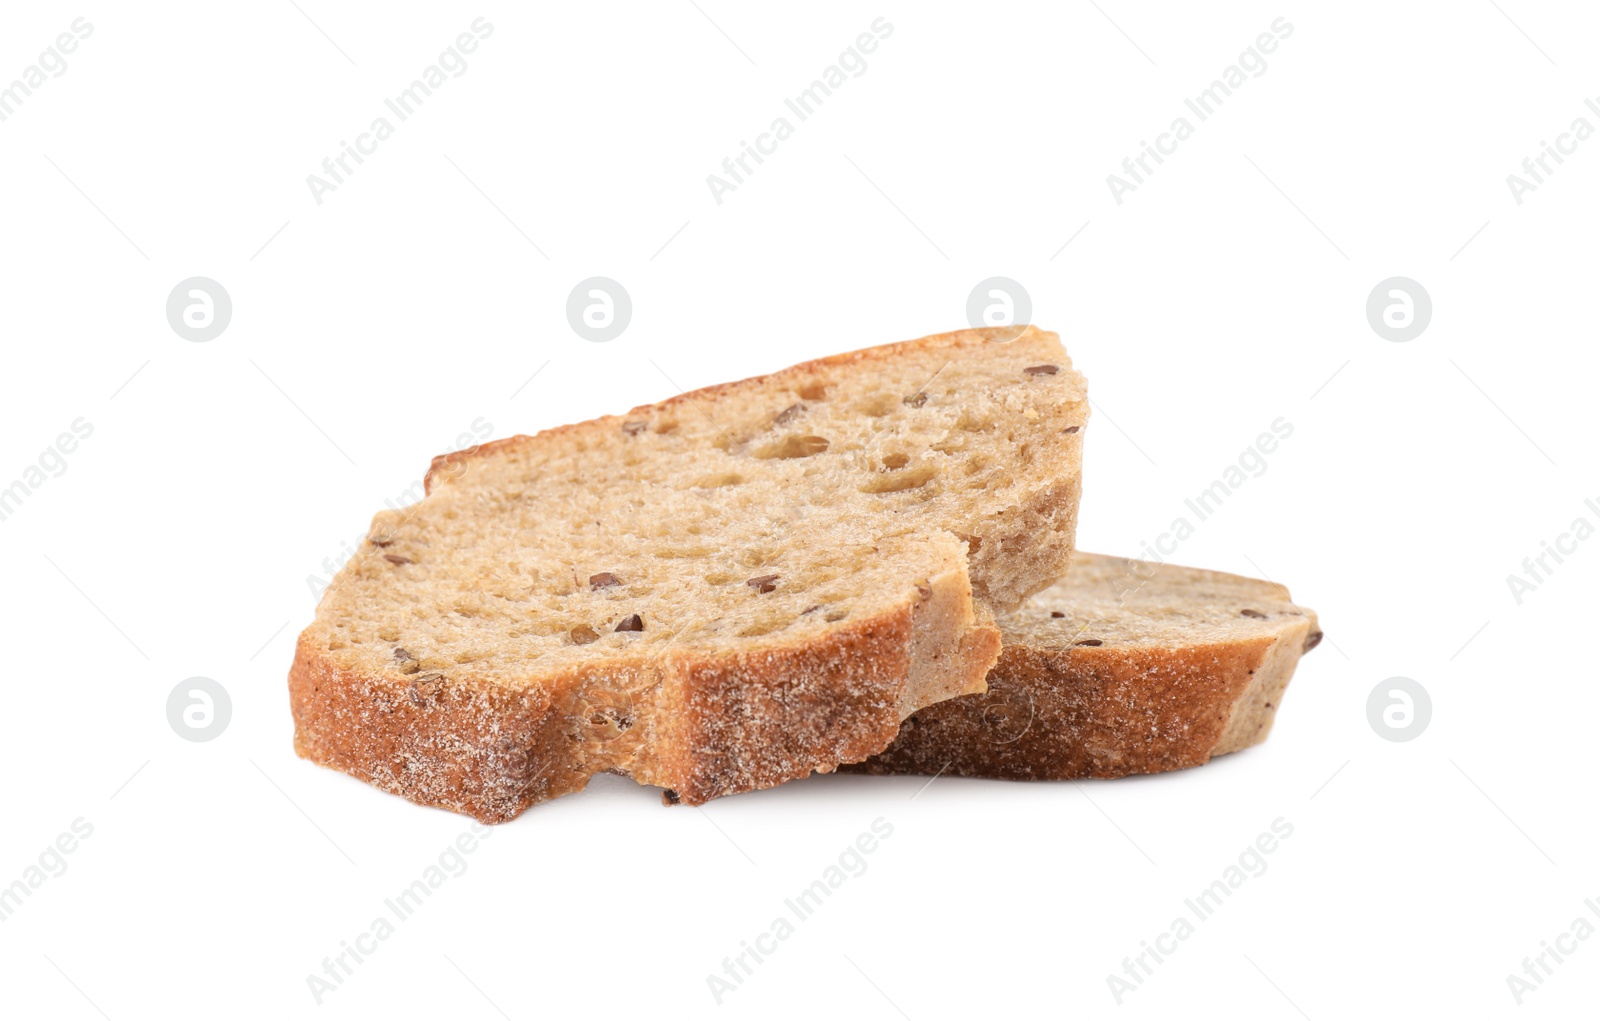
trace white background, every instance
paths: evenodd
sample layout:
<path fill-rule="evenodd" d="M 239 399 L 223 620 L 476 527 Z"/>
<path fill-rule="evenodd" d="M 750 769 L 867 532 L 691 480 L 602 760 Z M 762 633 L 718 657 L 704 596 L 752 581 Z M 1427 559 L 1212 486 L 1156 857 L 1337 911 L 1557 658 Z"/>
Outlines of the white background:
<path fill-rule="evenodd" d="M 8 1016 L 682 1017 L 1307 1016 L 1569 1017 L 1600 995 L 1600 938 L 1587 941 L 1517 1007 L 1505 980 L 1598 900 L 1593 626 L 1600 542 L 1588 541 L 1518 606 L 1505 581 L 1596 502 L 1594 240 L 1600 140 L 1588 140 L 1519 205 L 1504 180 L 1600 96 L 1599 14 L 1576 3 L 1188 5 L 813 3 L 779 12 L 717 0 L 604 5 L 282 3 L 8 5 L 0 35 L 0 82 L 17 75 L 81 15 L 94 32 L 0 127 L 1 486 L 10 484 L 79 416 L 95 431 L 0 528 L 5 607 L 0 884 L 10 884 L 79 816 L 94 832 L 0 927 L 0 1009 Z M 1320 613 L 1329 640 L 1304 662 L 1267 744 L 1184 774 L 1077 785 L 829 776 L 686 809 L 613 776 L 501 827 L 319 1007 L 306 982 L 470 825 L 295 759 L 284 683 L 295 633 L 312 618 L 311 578 L 479 418 L 498 437 L 589 417 L 834 352 L 964 326 L 967 293 L 994 274 L 1017 279 L 1091 381 L 1081 546 L 1137 556 L 1279 416 L 1294 434 L 1170 559 L 1279 580 Z M 881 15 L 895 30 L 852 78 L 719 207 L 704 182 Z M 481 14 L 495 30 L 446 84 L 319 207 L 305 182 Z M 1116 204 L 1105 180 L 1282 16 L 1294 32 L 1145 184 Z M 1253 877 L 1118 1006 L 1106 982 L 1280 816 L 1294 831 Z M 706 982 L 880 816 L 894 834 L 719 1007 Z M 563 314 L 573 284 L 598 273 L 627 286 L 635 317 L 613 343 L 580 341 Z M 164 319 L 168 291 L 194 274 L 217 279 L 233 297 L 232 324 L 212 343 L 185 342 Z M 1366 720 L 1368 693 L 1391 676 L 1413 677 L 1432 695 L 1432 724 L 1409 743 L 1383 741 Z M 181 741 L 164 716 L 172 687 L 198 674 L 232 694 L 232 725 L 209 744 Z M 1392 344 L 1367 325 L 1367 293 L 1394 274 L 1422 282 L 1435 310 L 1419 339 Z"/>

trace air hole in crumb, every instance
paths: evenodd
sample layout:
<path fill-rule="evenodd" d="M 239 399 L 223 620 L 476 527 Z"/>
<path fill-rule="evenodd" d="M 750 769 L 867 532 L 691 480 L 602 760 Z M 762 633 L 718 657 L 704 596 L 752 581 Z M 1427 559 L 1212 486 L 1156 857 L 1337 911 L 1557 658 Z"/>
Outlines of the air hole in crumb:
<path fill-rule="evenodd" d="M 712 548 L 701 546 L 665 546 L 656 549 L 650 554 L 654 557 L 660 559 L 698 559 L 710 556 L 713 552 Z"/>
<path fill-rule="evenodd" d="M 827 451 L 830 442 L 822 437 L 807 435 L 789 435 L 780 441 L 760 447 L 754 452 L 754 456 L 760 459 L 789 459 L 809 457 Z"/>
<path fill-rule="evenodd" d="M 910 459 L 909 455 L 902 453 L 892 453 L 884 456 L 883 460 L 883 464 L 886 469 L 893 470 L 897 470 L 904 467 L 909 463 Z"/>
<path fill-rule="evenodd" d="M 799 396 L 805 400 L 810 400 L 821 401 L 826 399 L 826 386 L 821 383 L 812 383 L 800 388 L 798 392 Z"/>
<path fill-rule="evenodd" d="M 875 475 L 858 487 L 859 491 L 870 494 L 882 494 L 906 491 L 919 488 L 931 481 L 938 475 L 937 469 L 930 466 L 924 466 L 912 470 Z"/>

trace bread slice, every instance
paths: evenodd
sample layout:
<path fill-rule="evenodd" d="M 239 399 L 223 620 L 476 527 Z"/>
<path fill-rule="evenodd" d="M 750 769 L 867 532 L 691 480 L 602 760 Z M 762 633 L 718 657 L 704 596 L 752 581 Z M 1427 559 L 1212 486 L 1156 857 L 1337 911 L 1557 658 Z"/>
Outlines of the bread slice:
<path fill-rule="evenodd" d="M 860 761 L 887 746 L 913 710 L 981 689 L 1000 646 L 992 617 L 1050 583 L 1067 568 L 1074 535 L 1087 396 L 1055 334 L 1031 329 L 967 330 L 845 354 L 579 424 L 435 459 L 421 503 L 374 517 L 367 541 L 331 584 L 298 644 L 289 682 L 298 754 L 418 802 L 501 822 L 606 770 L 669 789 L 667 798 L 693 804 Z"/>
<path fill-rule="evenodd" d="M 925 707 L 906 721 L 891 748 L 850 770 L 882 774 L 937 774 L 1031 780 L 1115 777 L 1187 768 L 1265 740 L 1286 687 L 1303 652 L 1315 647 L 1322 638 L 1315 613 L 1292 603 L 1281 585 L 1217 572 L 1079 552 L 1066 578 L 999 620 L 1004 649 L 988 680 L 988 691 Z"/>

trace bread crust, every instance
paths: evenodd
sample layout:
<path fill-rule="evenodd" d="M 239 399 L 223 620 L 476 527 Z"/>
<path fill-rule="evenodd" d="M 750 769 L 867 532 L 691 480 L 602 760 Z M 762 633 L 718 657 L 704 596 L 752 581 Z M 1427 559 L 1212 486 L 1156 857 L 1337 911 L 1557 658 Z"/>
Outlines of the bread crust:
<path fill-rule="evenodd" d="M 797 364 L 774 372 L 716 384 L 683 393 L 656 403 L 636 406 L 625 415 L 609 415 L 583 422 L 561 425 L 532 434 L 520 434 L 491 441 L 456 452 L 435 456 L 423 480 L 425 493 L 432 492 L 436 475 L 445 475 L 447 470 L 472 458 L 488 457 L 522 445 L 544 441 L 578 431 L 619 424 L 628 419 L 685 405 L 692 406 L 697 399 L 708 399 L 749 385 L 812 374 L 821 369 L 856 365 L 867 361 L 891 359 L 899 354 L 939 346 L 955 350 L 986 345 L 1015 342 L 1034 328 L 997 327 L 961 330 L 846 352 Z"/>
<path fill-rule="evenodd" d="M 614 772 L 670 789 L 669 800 L 697 805 L 726 794 L 768 787 L 866 757 L 893 741 L 906 714 L 933 699 L 979 691 L 1001 648 L 998 628 L 975 620 L 947 591 L 943 613 L 924 612 L 909 599 L 892 613 L 842 624 L 821 640 L 705 657 L 673 649 L 654 657 L 611 661 L 589 674 L 547 679 L 539 686 L 514 691 L 471 676 L 420 687 L 405 676 L 340 670 L 302 636 L 288 679 L 298 755 L 410 800 L 463 813 L 487 823 L 506 822 L 536 803 L 583 789 L 595 773 Z M 918 663 L 913 653 L 919 643 L 946 649 L 935 662 Z"/>
<path fill-rule="evenodd" d="M 958 698 L 924 708 L 908 719 L 890 748 L 846 771 L 880 774 L 939 774 L 1021 780 L 1110 778 L 1188 768 L 1266 740 L 1282 696 L 1302 653 L 1321 639 L 1315 614 L 1288 602 L 1288 592 L 1280 586 L 1216 572 L 1138 564 L 1164 583 L 1163 596 L 1174 597 L 1189 585 L 1223 586 L 1241 593 L 1240 605 L 1272 619 L 1232 615 L 1216 622 L 1222 633 L 1207 641 L 1074 645 L 1071 636 L 1053 645 L 1017 636 L 1001 620 L 1005 645 L 984 693 Z M 1038 608 L 1052 608 L 1053 589 L 1035 600 Z M 1081 554 L 1076 562 L 1112 560 Z"/>
<path fill-rule="evenodd" d="M 488 823 L 512 818 L 531 804 L 583 788 L 589 776 L 571 769 L 561 752 L 561 714 L 546 688 L 511 691 L 468 678 L 436 690 L 421 689 L 407 676 L 340 670 L 302 635 L 289 676 L 290 705 L 295 724 L 294 745 L 297 755 L 416 802 L 467 814 Z"/>

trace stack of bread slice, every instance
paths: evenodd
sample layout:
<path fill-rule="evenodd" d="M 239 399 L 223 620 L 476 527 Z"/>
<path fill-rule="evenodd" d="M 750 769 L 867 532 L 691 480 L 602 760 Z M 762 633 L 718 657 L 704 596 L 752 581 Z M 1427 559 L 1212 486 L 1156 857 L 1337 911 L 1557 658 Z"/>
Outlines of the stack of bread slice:
<path fill-rule="evenodd" d="M 422 502 L 377 514 L 360 549 L 335 578 L 298 643 L 289 683 L 298 754 L 412 800 L 498 823 L 608 771 L 663 788 L 666 801 L 694 804 L 839 768 L 1030 779 L 1106 776 L 1180 768 L 1263 740 L 1299 654 L 1319 637 L 1314 616 L 1267 582 L 1073 553 L 1088 404 L 1085 385 L 1055 335 L 1032 327 L 968 330 L 844 354 L 537 435 L 512 437 L 433 461 Z"/>

